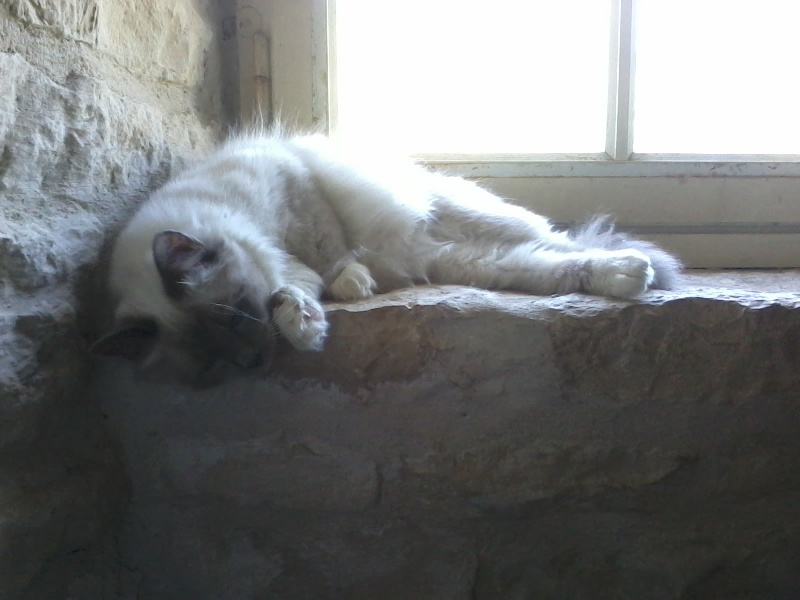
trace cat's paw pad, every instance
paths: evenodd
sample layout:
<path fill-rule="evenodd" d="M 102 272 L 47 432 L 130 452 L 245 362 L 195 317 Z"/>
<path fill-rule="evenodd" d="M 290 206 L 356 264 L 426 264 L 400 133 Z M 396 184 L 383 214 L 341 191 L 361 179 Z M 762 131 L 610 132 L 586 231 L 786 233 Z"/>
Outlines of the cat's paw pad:
<path fill-rule="evenodd" d="M 328 325 L 324 314 L 324 310 L 318 301 L 297 290 L 292 290 L 284 288 L 274 293 L 270 299 L 270 307 L 272 311 L 272 319 L 280 332 L 294 347 L 300 350 L 321 350 L 326 336 Z"/>
<path fill-rule="evenodd" d="M 636 250 L 619 250 L 607 252 L 601 257 L 591 260 L 590 291 L 593 293 L 621 298 L 632 298 L 646 291 L 653 280 L 654 274 L 649 258 L 644 254 Z"/>
<path fill-rule="evenodd" d="M 328 291 L 331 297 L 338 300 L 353 300 L 368 297 L 372 295 L 377 286 L 370 273 L 367 267 L 357 262 L 350 262 L 342 271 L 329 287 Z"/>

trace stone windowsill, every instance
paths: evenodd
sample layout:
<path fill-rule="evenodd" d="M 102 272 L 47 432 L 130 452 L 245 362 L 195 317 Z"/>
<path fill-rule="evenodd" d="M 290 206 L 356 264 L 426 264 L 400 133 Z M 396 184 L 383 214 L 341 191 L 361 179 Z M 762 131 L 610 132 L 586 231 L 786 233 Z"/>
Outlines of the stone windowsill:
<path fill-rule="evenodd" d="M 693 269 L 682 273 L 679 287 L 671 291 L 651 290 L 631 303 L 657 305 L 680 299 L 698 298 L 738 302 L 744 305 L 760 306 L 764 303 L 777 303 L 795 307 L 800 305 L 800 270 L 793 269 L 775 270 L 713 270 Z M 398 304 L 406 305 L 415 304 L 426 305 L 444 303 L 456 306 L 463 301 L 470 302 L 482 297 L 489 305 L 508 308 L 526 305 L 530 308 L 563 308 L 570 310 L 583 306 L 590 311 L 592 306 L 598 309 L 611 309 L 630 302 L 581 294 L 542 297 L 508 292 L 493 292 L 458 286 L 433 286 L 408 289 L 377 296 L 357 303 L 333 302 L 327 304 L 331 310 L 361 311 L 383 306 Z"/>
<path fill-rule="evenodd" d="M 289 352 L 279 363 L 278 372 L 294 377 L 311 378 L 352 386 L 371 382 L 412 379 L 420 374 L 429 358 L 475 345 L 474 351 L 489 358 L 525 340 L 518 339 L 520 328 L 544 329 L 544 346 L 537 348 L 523 343 L 517 352 L 552 352 L 559 369 L 576 369 L 581 361 L 587 361 L 595 371 L 610 361 L 619 366 L 632 351 L 630 366 L 664 362 L 679 346 L 684 354 L 696 344 L 727 345 L 727 352 L 718 357 L 723 363 L 737 352 L 748 356 L 751 343 L 775 343 L 772 354 L 782 348 L 792 356 L 800 356 L 800 340 L 796 328 L 800 314 L 800 271 L 692 271 L 684 273 L 680 287 L 671 291 L 653 290 L 630 302 L 578 294 L 544 297 L 453 286 L 436 286 L 407 289 L 352 303 L 328 303 L 327 308 L 332 330 L 325 351 L 313 354 Z M 796 382 L 796 376 L 787 371 L 786 375 Z M 582 374 L 591 369 L 587 366 L 580 368 Z M 629 371 L 626 378 L 637 376 Z"/>

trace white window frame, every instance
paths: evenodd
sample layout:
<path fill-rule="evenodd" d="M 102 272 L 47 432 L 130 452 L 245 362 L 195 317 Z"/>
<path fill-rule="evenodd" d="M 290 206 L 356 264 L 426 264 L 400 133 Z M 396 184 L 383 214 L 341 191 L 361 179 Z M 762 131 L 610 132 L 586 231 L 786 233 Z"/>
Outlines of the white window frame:
<path fill-rule="evenodd" d="M 700 155 L 638 154 L 632 152 L 632 121 L 633 91 L 629 83 L 635 67 L 633 17 L 636 0 L 615 0 L 610 64 L 609 109 L 606 152 L 598 154 L 548 155 L 419 155 L 419 160 L 450 173 L 478 179 L 499 194 L 561 222 L 576 220 L 598 211 L 616 214 L 621 227 L 663 243 L 680 254 L 691 267 L 800 267 L 800 155 Z M 247 81 L 255 76 L 263 83 L 264 73 L 247 74 L 246 59 L 260 43 L 252 31 L 263 31 L 269 41 L 270 84 L 269 103 L 282 119 L 306 129 L 328 132 L 336 124 L 335 55 L 335 0 L 238 0 L 238 14 L 258 12 L 264 21 L 257 26 L 240 19 L 240 31 L 249 33 L 239 39 L 242 118 L 247 119 L 247 106 L 254 104 L 251 90 L 259 86 Z M 260 106 L 264 105 L 262 88 Z"/>

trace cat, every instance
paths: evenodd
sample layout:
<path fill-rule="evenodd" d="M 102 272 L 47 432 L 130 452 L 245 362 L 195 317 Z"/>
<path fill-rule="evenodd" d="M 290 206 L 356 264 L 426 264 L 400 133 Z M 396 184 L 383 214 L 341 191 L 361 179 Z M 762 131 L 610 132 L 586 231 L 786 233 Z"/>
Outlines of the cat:
<path fill-rule="evenodd" d="M 348 301 L 419 284 L 456 284 L 542 295 L 581 292 L 627 299 L 643 293 L 650 287 L 671 288 L 682 267 L 679 260 L 654 244 L 614 232 L 611 220 L 601 216 L 570 232 L 556 231 L 546 218 L 504 201 L 471 181 L 431 171 L 411 162 L 349 157 L 324 136 L 270 133 L 235 136 L 200 163 L 168 181 L 141 206 L 115 241 L 110 264 L 110 288 L 117 301 L 114 330 L 93 344 L 95 354 L 120 356 L 134 360 L 144 372 L 165 368 L 172 376 L 194 385 L 211 385 L 239 371 L 265 371 L 273 359 L 278 335 L 298 350 L 321 350 L 328 330 L 321 298 Z"/>

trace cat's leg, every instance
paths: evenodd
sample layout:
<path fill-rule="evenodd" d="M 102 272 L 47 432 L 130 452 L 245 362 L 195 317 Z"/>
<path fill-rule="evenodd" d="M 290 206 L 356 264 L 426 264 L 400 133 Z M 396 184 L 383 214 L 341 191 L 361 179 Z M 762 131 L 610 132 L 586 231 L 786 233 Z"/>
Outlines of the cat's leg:
<path fill-rule="evenodd" d="M 613 250 L 559 251 L 543 250 L 535 244 L 523 244 L 507 250 L 482 247 L 478 244 L 457 244 L 450 246 L 442 252 L 430 266 L 431 280 L 438 283 L 464 284 L 482 288 L 518 290 L 539 295 L 562 294 L 579 292 L 630 299 L 646 291 L 654 276 L 649 257 L 636 250 Z"/>
<path fill-rule="evenodd" d="M 323 275 L 324 287 L 327 297 L 338 300 L 353 300 L 371 296 L 377 286 L 367 267 L 359 262 L 356 255 L 350 248 L 340 221 L 331 208 L 321 197 L 315 201 L 304 216 L 305 226 L 289 229 L 285 241 L 290 252 L 305 264 L 310 265 L 319 273 Z"/>
<path fill-rule="evenodd" d="M 468 181 L 450 177 L 436 179 L 441 195 L 434 200 L 431 213 L 434 218 L 428 223 L 428 233 L 436 241 L 470 240 L 476 243 L 510 246 L 534 242 L 546 243 L 550 248 L 564 251 L 577 249 L 564 232 L 553 231 L 550 221 L 542 216 L 518 206 L 504 202 L 492 193 Z"/>
<path fill-rule="evenodd" d="M 284 274 L 284 285 L 274 292 L 269 301 L 273 322 L 283 336 L 298 350 L 321 350 L 327 333 L 328 325 L 323 308 L 319 301 L 323 286 L 322 278 L 314 271 L 293 257 L 289 257 Z"/>
<path fill-rule="evenodd" d="M 433 206 L 435 218 L 427 230 L 434 240 L 443 244 L 443 248 L 430 264 L 429 273 L 432 282 L 464 284 L 493 289 L 511 289 L 542 295 L 584 292 L 597 295 L 630 298 L 644 292 L 653 281 L 654 274 L 649 257 L 636 249 L 618 249 L 612 250 L 587 248 L 569 237 L 565 232 L 554 231 L 546 218 L 519 207 L 504 203 L 487 191 L 461 180 L 446 178 L 440 183 L 448 185 L 447 194 L 438 197 Z"/>

